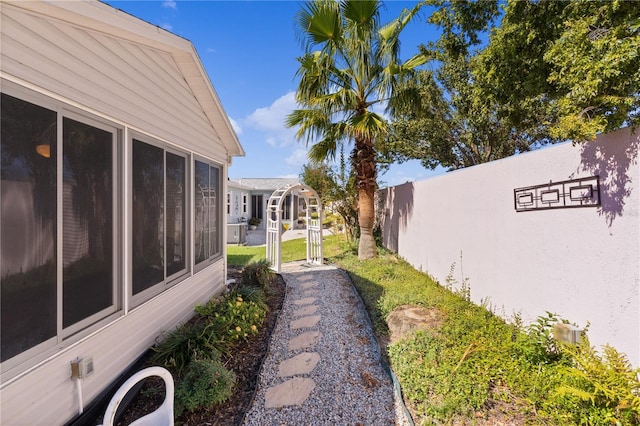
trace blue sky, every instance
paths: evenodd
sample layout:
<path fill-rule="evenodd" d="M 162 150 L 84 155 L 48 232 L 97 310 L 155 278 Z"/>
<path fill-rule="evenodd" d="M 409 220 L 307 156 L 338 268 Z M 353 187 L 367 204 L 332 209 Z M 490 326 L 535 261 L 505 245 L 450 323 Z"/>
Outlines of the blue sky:
<path fill-rule="evenodd" d="M 104 1 L 110 5 L 190 40 L 194 45 L 246 152 L 246 157 L 235 157 L 229 171 L 230 178 L 257 177 L 297 177 L 307 160 L 305 143 L 295 139 L 295 130 L 284 127 L 284 119 L 295 107 L 294 95 L 297 85 L 296 72 L 299 66 L 296 58 L 302 55 L 303 49 L 297 38 L 294 19 L 301 6 L 299 1 L 247 1 L 243 0 L 211 1 L 168 1 Z M 409 25 L 401 37 L 402 45 L 401 56 L 408 58 L 417 52 L 417 46 L 437 37 L 432 26 L 425 23 L 427 15 L 423 14 Z M 379 178 L 384 187 L 432 176 L 434 172 L 423 168 L 417 160 L 400 165 L 393 165 L 387 173 Z M 414 7 L 416 1 L 386 1 L 381 20 L 385 23 L 398 16 L 403 9 Z"/>

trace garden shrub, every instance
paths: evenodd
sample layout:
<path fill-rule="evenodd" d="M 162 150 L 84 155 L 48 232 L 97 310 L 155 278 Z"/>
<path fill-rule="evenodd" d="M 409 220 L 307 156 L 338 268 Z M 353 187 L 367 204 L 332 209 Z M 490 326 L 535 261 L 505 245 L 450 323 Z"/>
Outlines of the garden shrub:
<path fill-rule="evenodd" d="M 250 336 L 258 333 L 266 315 L 266 306 L 264 301 L 257 302 L 249 301 L 245 301 L 242 295 L 238 293 L 234 293 L 221 302 L 210 301 L 206 305 L 196 307 L 196 312 L 207 320 L 204 329 L 205 336 L 218 336 L 217 349 L 224 353 L 228 354 L 232 345 L 240 339 L 245 340 Z"/>
<path fill-rule="evenodd" d="M 219 354 L 215 348 L 207 342 L 205 331 L 205 325 L 200 322 L 188 322 L 163 335 L 162 339 L 157 345 L 152 348 L 154 354 L 151 360 L 154 364 L 160 365 L 178 374 L 179 375 L 183 373 L 193 358 L 204 352 L 209 353 L 209 357 L 213 359 L 219 358 Z"/>
<path fill-rule="evenodd" d="M 240 296 L 246 301 L 255 303 L 262 307 L 266 309 L 267 308 L 265 291 L 262 288 L 253 286 L 242 285 L 237 288 L 231 293 L 230 297 L 235 297 Z"/>
<path fill-rule="evenodd" d="M 571 360 L 570 365 L 561 365 L 558 370 L 562 378 L 562 384 L 556 388 L 545 408 L 551 411 L 565 411 L 565 419 L 576 424 L 640 425 L 640 369 L 633 369 L 626 356 L 610 346 L 604 345 L 602 356 L 591 346 L 587 337 L 583 336 L 582 341 L 577 345 L 561 345 L 561 352 Z"/>
<path fill-rule="evenodd" d="M 176 416 L 185 410 L 192 412 L 197 409 L 202 408 L 206 409 L 210 407 L 214 404 L 223 402 L 231 397 L 236 380 L 236 376 L 234 372 L 226 369 L 219 360 L 207 359 L 197 359 L 190 363 L 185 374 L 176 386 L 175 397 Z"/>
<path fill-rule="evenodd" d="M 240 283 L 241 285 L 250 286 L 258 286 L 265 290 L 267 290 L 274 281 L 276 276 L 274 272 L 271 270 L 269 261 L 265 259 L 247 265 L 242 272 Z"/>

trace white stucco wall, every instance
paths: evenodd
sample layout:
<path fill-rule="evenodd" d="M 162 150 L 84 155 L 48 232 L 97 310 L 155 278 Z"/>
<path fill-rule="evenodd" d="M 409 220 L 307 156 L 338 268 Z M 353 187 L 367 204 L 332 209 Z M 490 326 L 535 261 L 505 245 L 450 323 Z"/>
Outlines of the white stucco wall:
<path fill-rule="evenodd" d="M 427 272 L 444 285 L 453 262 L 457 281 L 468 278 L 474 303 L 487 302 L 496 313 L 508 319 L 519 312 L 525 321 L 532 321 L 549 310 L 582 327 L 589 323 L 589 339 L 597 347 L 608 343 L 626 354 L 635 366 L 640 365 L 640 167 L 638 163 L 640 133 L 633 134 L 627 129 L 622 129 L 583 146 L 568 143 L 462 170 L 426 180 L 381 190 L 380 217 L 382 221 L 384 244 L 419 269 Z M 585 177 L 599 175 L 602 206 L 592 207 L 515 212 L 514 189 L 529 186 Z"/>

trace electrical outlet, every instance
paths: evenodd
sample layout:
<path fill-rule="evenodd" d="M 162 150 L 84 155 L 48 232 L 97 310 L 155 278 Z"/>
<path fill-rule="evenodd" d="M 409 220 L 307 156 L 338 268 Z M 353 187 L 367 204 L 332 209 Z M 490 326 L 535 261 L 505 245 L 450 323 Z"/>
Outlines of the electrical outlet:
<path fill-rule="evenodd" d="M 94 372 L 93 358 L 90 356 L 81 359 L 79 358 L 71 362 L 71 379 L 84 379 L 89 376 Z"/>

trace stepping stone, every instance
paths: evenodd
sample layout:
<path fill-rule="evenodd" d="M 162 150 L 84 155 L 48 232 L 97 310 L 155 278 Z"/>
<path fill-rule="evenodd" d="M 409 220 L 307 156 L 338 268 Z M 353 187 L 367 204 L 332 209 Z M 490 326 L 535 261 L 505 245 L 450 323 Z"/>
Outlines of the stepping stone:
<path fill-rule="evenodd" d="M 318 323 L 321 318 L 321 315 L 313 315 L 311 316 L 307 316 L 291 321 L 290 325 L 291 329 L 310 328 L 314 326 Z"/>
<path fill-rule="evenodd" d="M 308 297 L 314 296 L 318 295 L 319 291 L 320 290 L 308 290 L 303 293 L 303 296 Z"/>
<path fill-rule="evenodd" d="M 300 299 L 293 302 L 296 305 L 308 305 L 316 302 L 316 298 L 312 297 L 305 297 L 307 298 Z"/>
<path fill-rule="evenodd" d="M 291 351 L 307 348 L 317 345 L 318 341 L 323 335 L 318 331 L 309 331 L 297 336 L 289 341 L 288 345 L 288 349 Z"/>
<path fill-rule="evenodd" d="M 279 385 L 267 389 L 265 399 L 265 408 L 279 408 L 285 406 L 290 406 L 295 405 L 299 406 L 306 401 L 311 392 L 315 387 L 315 383 L 312 379 L 306 378 L 294 378 Z"/>
<path fill-rule="evenodd" d="M 285 377 L 310 373 L 316 366 L 320 359 L 320 355 L 316 353 L 305 352 L 281 362 L 279 366 L 278 377 Z"/>
<path fill-rule="evenodd" d="M 312 315 L 316 313 L 318 309 L 318 305 L 309 305 L 295 311 L 292 313 L 294 317 L 305 316 Z"/>
<path fill-rule="evenodd" d="M 312 288 L 317 286 L 319 284 L 316 282 L 306 282 L 308 283 L 304 283 L 300 286 L 303 290 Z"/>
<path fill-rule="evenodd" d="M 307 281 L 312 279 L 314 277 L 311 275 L 302 275 L 302 276 L 295 278 L 299 281 Z"/>

